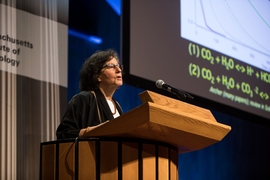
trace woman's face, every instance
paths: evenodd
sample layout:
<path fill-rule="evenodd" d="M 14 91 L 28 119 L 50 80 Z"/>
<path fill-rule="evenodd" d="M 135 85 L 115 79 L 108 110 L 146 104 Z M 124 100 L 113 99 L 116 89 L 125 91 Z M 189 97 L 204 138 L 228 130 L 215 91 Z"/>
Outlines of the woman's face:
<path fill-rule="evenodd" d="M 116 89 L 123 84 L 122 77 L 122 71 L 120 67 L 119 62 L 114 58 L 112 58 L 112 59 L 108 61 L 103 65 L 103 69 L 102 69 L 98 79 L 100 83 L 99 86 L 99 87 L 106 88 L 114 88 Z"/>

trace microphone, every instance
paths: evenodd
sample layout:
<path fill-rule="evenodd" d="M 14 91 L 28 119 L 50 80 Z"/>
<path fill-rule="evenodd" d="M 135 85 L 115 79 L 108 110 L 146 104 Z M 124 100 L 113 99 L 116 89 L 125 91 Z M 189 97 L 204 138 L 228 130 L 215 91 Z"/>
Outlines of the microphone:
<path fill-rule="evenodd" d="M 171 93 L 177 95 L 175 96 L 181 97 L 193 99 L 194 97 L 187 93 L 178 89 L 174 88 L 171 86 L 167 84 L 164 84 L 166 83 L 162 80 L 157 80 L 156 82 L 156 86 L 161 89 L 163 89 Z"/>

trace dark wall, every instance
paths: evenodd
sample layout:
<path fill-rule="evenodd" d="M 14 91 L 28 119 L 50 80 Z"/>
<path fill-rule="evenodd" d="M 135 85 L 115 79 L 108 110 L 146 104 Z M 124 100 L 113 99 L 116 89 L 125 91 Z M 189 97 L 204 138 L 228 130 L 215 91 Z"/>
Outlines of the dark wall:
<path fill-rule="evenodd" d="M 268 179 L 270 175 L 270 158 L 269 154 L 270 146 L 269 142 L 270 138 L 270 131 L 269 127 L 257 124 L 241 119 L 215 111 L 212 112 L 218 122 L 229 125 L 233 128 L 228 135 L 220 142 L 199 151 L 189 153 L 181 155 L 179 157 L 180 176 L 182 180 L 189 180 L 193 179 L 200 180 L 241 180 Z"/>
<path fill-rule="evenodd" d="M 222 141 L 204 149 L 194 152 L 179 155 L 179 174 L 181 180 L 240 180 L 269 179 L 270 175 L 270 127 L 265 125 L 252 122 L 215 111 L 212 112 L 218 122 L 232 126 L 231 131 Z M 68 93 L 68 99 L 78 92 L 79 79 L 78 74 L 84 60 L 97 50 L 104 49 L 113 48 L 120 53 L 120 18 L 106 2 L 105 0 L 70 0 L 69 28 L 88 34 L 99 36 L 103 39 L 103 43 L 99 45 L 90 42 L 70 35 L 69 38 L 69 46 Z M 144 90 L 142 89 L 125 84 L 116 92 L 115 97 L 126 112 L 140 105 L 138 94 Z"/>
<path fill-rule="evenodd" d="M 75 94 L 79 92 L 79 72 L 81 68 L 84 61 L 93 54 L 96 50 L 103 50 L 111 48 L 115 49 L 120 54 L 120 18 L 105 0 L 70 0 L 69 9 L 69 29 L 80 33 L 87 36 L 93 35 L 102 38 L 103 42 L 100 44 L 95 44 L 83 39 L 77 37 L 72 35 L 68 36 L 68 96 L 68 100 Z"/>

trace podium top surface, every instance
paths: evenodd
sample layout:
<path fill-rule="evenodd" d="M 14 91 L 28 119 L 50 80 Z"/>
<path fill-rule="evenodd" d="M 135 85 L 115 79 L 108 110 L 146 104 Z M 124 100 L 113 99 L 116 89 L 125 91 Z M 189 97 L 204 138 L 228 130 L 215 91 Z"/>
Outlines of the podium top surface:
<path fill-rule="evenodd" d="M 146 91 L 139 95 L 143 103 L 141 106 L 137 107 L 115 119 L 108 122 L 94 129 L 86 134 L 85 137 L 104 136 L 135 137 L 159 141 L 169 143 L 177 147 L 179 153 L 189 152 L 202 149 L 220 141 L 226 136 L 231 129 L 231 127 L 217 122 L 212 114 L 209 110 L 202 108 L 161 95 L 150 91 Z"/>

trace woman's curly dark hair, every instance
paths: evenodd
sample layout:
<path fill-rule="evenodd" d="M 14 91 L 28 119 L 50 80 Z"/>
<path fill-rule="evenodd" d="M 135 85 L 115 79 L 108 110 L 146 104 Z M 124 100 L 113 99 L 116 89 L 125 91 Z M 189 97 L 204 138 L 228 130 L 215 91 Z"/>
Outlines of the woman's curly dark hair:
<path fill-rule="evenodd" d="M 116 51 L 112 49 L 107 49 L 109 50 L 101 51 L 97 51 L 87 59 L 86 60 L 83 65 L 81 70 L 80 71 L 79 76 L 80 74 L 80 82 L 79 87 L 81 91 L 86 91 L 98 89 L 99 85 L 98 76 L 99 76 L 101 71 L 104 64 L 114 58 L 118 61 L 120 60 Z"/>

